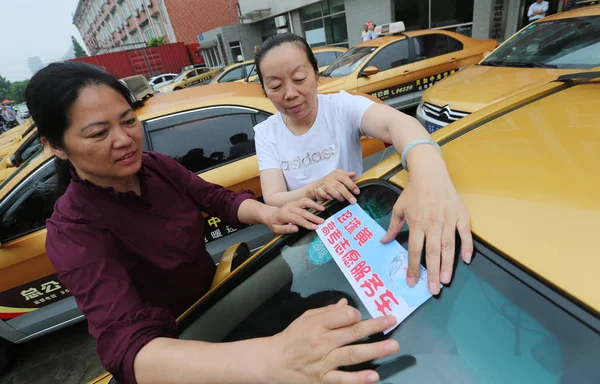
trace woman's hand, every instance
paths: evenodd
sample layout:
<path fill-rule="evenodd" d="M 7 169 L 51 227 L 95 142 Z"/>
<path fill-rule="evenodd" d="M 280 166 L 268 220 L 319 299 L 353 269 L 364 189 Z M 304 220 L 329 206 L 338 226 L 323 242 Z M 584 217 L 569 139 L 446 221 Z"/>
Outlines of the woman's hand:
<path fill-rule="evenodd" d="M 267 207 L 267 217 L 264 223 L 269 226 L 272 232 L 279 234 L 286 234 L 293 233 L 298 231 L 298 226 L 311 230 L 316 230 L 319 224 L 323 223 L 324 219 L 319 217 L 314 214 L 307 211 L 308 208 L 312 208 L 318 211 L 322 211 L 326 208 L 312 200 L 307 198 L 304 198 L 297 201 L 286 204 L 279 208 L 273 207 Z"/>
<path fill-rule="evenodd" d="M 338 169 L 318 180 L 312 183 L 308 187 L 309 197 L 314 200 L 321 201 L 332 200 L 336 199 L 340 201 L 347 200 L 350 204 L 355 204 L 357 200 L 353 195 L 358 195 L 360 191 L 359 189 L 352 179 L 356 176 L 356 172 L 348 172 Z"/>
<path fill-rule="evenodd" d="M 370 335 L 383 331 L 396 323 L 396 319 L 391 316 L 362 321 L 359 310 L 347 305 L 346 299 L 342 299 L 337 304 L 322 308 L 307 311 L 281 333 L 272 337 L 269 355 L 273 360 L 268 365 L 270 370 L 268 374 L 269 382 L 311 383 L 373 383 L 379 380 L 378 374 L 371 370 L 356 372 L 343 372 L 336 369 L 341 366 L 353 365 L 394 354 L 399 350 L 399 344 L 394 339 L 375 343 L 347 346 L 347 345 Z"/>
<path fill-rule="evenodd" d="M 411 163 L 407 186 L 395 204 L 388 231 L 381 241 L 385 243 L 392 241 L 402 229 L 406 220 L 409 226 L 409 242 L 408 246 L 409 262 L 407 273 L 407 283 L 411 286 L 415 285 L 420 275 L 420 261 L 424 242 L 426 239 L 426 262 L 428 274 L 429 291 L 433 294 L 438 294 L 440 290 L 440 282 L 447 284 L 451 281 L 453 268 L 455 248 L 455 232 L 458 231 L 462 242 L 462 258 L 466 263 L 470 263 L 473 251 L 473 242 L 470 229 L 470 217 L 450 179 L 444 165 L 424 171 Z"/>

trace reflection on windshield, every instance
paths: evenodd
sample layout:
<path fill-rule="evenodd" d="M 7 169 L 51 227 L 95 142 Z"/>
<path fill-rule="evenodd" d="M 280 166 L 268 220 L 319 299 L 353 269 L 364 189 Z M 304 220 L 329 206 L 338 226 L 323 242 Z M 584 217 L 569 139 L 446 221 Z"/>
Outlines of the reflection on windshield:
<path fill-rule="evenodd" d="M 184 78 L 185 74 L 186 73 L 183 73 L 179 75 L 173 80 L 173 82 L 177 82 L 181 81 Z"/>
<path fill-rule="evenodd" d="M 600 379 L 596 361 L 600 353 L 600 335 L 583 324 L 512 276 L 478 252 L 469 266 L 459 261 L 452 284 L 444 288 L 441 295 L 426 302 L 389 335 L 399 341 L 401 348 L 399 354 L 351 369 L 376 368 L 385 383 L 582 383 L 599 383 Z M 209 341 L 232 341 L 272 335 L 283 330 L 306 310 L 334 303 L 344 297 L 368 319 L 369 315 L 333 259 L 324 257 L 321 248 L 314 246 L 320 241 L 314 231 L 291 236 L 280 246 L 263 256 L 267 260 L 236 287 L 204 312 L 195 324 L 182 332 L 182 338 Z M 393 206 L 399 194 L 383 185 L 362 188 L 358 203 L 384 228 L 388 226 Z M 397 239 L 406 249 L 408 245 L 408 232 L 402 232 Z M 337 203 L 329 210 L 330 214 L 342 208 L 342 203 Z M 368 339 L 377 341 L 385 336 L 380 334 Z"/>
<path fill-rule="evenodd" d="M 589 69 L 600 65 L 600 17 L 591 17 L 573 18 L 532 24 L 486 58 L 481 65 L 500 66 L 577 69 Z"/>
<path fill-rule="evenodd" d="M 348 75 L 355 71 L 369 56 L 372 52 L 376 50 L 376 47 L 355 47 L 346 52 L 332 63 L 323 73 L 323 76 L 330 77 L 343 77 Z"/>

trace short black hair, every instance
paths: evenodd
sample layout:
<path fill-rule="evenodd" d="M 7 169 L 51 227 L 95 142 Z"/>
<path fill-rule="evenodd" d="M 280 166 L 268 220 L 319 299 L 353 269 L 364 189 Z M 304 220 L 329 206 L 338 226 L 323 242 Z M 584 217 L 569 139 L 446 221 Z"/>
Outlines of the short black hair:
<path fill-rule="evenodd" d="M 114 76 L 94 65 L 78 62 L 60 62 L 50 64 L 36 73 L 29 82 L 25 90 L 25 100 L 31 116 L 37 127 L 39 137 L 45 137 L 53 147 L 64 149 L 64 134 L 70 123 L 69 118 L 70 110 L 84 88 L 102 84 L 110 87 L 122 95 L 131 107 L 135 108 L 135 98 L 129 89 Z M 70 162 L 55 158 L 56 166 L 59 178 L 58 185 L 60 195 L 70 182 Z"/>
<path fill-rule="evenodd" d="M 311 48 L 304 38 L 295 34 L 289 33 L 273 35 L 263 42 L 255 56 L 255 60 L 256 70 L 261 84 L 264 90 L 263 78 L 260 65 L 265 55 L 271 50 L 283 44 L 288 43 L 296 44 L 298 46 L 303 49 L 309 62 L 313 68 L 316 74 L 318 74 L 318 66 L 317 61 L 313 53 Z"/>

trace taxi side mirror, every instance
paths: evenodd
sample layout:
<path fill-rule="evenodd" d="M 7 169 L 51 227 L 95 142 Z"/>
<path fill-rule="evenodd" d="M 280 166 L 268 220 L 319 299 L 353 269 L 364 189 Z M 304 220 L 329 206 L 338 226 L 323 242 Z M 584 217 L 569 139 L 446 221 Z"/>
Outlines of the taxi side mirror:
<path fill-rule="evenodd" d="M 363 71 L 364 76 L 368 77 L 376 74 L 379 72 L 378 68 L 374 66 L 367 66 Z"/>
<path fill-rule="evenodd" d="M 234 270 L 245 261 L 249 258 L 250 254 L 249 246 L 246 243 L 242 242 L 241 243 L 237 243 L 229 247 L 224 253 L 219 263 L 210 288 L 212 288 L 219 284 L 222 281 Z"/>
<path fill-rule="evenodd" d="M 7 168 L 11 168 L 15 167 L 16 160 L 16 156 L 14 155 L 11 156 L 5 160 L 5 163 Z"/>

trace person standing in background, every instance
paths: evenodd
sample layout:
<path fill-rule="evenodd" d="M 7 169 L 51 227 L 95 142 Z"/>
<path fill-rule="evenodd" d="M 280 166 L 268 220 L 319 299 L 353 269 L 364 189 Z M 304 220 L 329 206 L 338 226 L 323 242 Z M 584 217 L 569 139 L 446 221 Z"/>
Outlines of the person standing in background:
<path fill-rule="evenodd" d="M 549 6 L 547 1 L 540 0 L 536 0 L 529 8 L 527 16 L 529 17 L 529 21 L 532 22 L 541 19 L 545 17 L 548 10 Z"/>
<path fill-rule="evenodd" d="M 361 33 L 361 40 L 365 41 L 364 40 L 364 36 L 368 33 L 368 23 L 365 23 L 364 26 L 364 28 L 362 32 Z"/>

